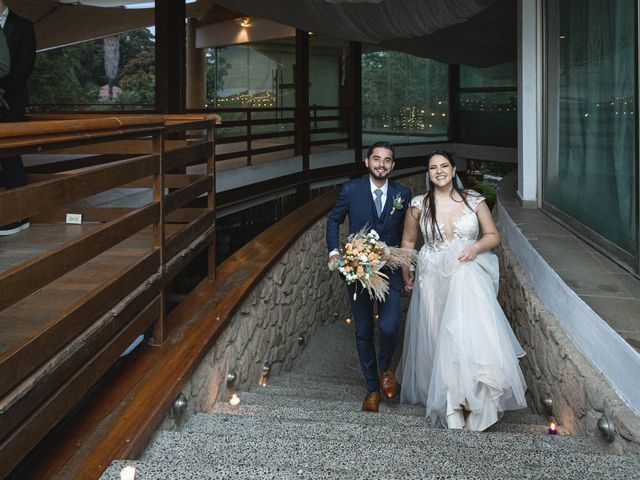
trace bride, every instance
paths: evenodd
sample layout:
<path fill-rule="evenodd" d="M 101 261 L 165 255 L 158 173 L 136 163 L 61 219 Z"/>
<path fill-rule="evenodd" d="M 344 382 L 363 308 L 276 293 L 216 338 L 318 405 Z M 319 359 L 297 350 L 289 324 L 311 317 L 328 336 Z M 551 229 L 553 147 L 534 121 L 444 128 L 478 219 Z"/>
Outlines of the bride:
<path fill-rule="evenodd" d="M 525 354 L 515 337 L 496 299 L 499 274 L 498 258 L 490 251 L 501 241 L 484 198 L 472 190 L 464 190 L 456 184 L 455 165 L 449 153 L 437 150 L 428 156 L 427 193 L 413 198 L 405 219 L 402 247 L 415 248 L 419 229 L 424 239 L 424 244 L 419 253 L 415 279 L 411 277 L 408 268 L 403 269 L 406 290 L 413 292 L 407 316 L 403 355 L 397 372 L 401 390 L 401 402 L 426 405 L 426 414 L 436 426 L 481 431 L 498 421 L 503 411 L 524 408 L 526 385 L 517 360 Z"/>

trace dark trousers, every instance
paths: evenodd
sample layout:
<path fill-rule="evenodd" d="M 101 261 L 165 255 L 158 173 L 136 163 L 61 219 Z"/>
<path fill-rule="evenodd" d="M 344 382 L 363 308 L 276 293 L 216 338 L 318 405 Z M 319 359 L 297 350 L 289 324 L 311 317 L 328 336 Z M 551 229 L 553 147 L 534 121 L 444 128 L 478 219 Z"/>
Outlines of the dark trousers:
<path fill-rule="evenodd" d="M 21 156 L 15 154 L 15 156 L 0 158 L 0 164 L 4 177 L 4 182 L 6 189 L 10 189 L 23 186 L 26 184 L 25 179 L 24 168 Z M 25 112 L 25 108 L 15 108 L 11 107 L 9 110 L 3 109 L 0 113 L 0 122 L 19 122 L 24 120 Z"/>
<path fill-rule="evenodd" d="M 367 291 L 358 284 L 356 301 L 353 297 L 356 283 L 348 287 L 355 324 L 357 349 L 362 371 L 366 381 L 367 391 L 379 391 L 380 387 L 379 378 L 379 370 L 384 371 L 390 369 L 392 358 L 397 342 L 400 321 L 401 299 L 402 291 L 391 285 L 385 301 L 378 303 L 378 312 L 379 346 L 377 358 L 374 337 L 374 323 L 373 314 L 375 301 L 371 300 Z M 400 274 L 399 270 L 394 275 Z"/>

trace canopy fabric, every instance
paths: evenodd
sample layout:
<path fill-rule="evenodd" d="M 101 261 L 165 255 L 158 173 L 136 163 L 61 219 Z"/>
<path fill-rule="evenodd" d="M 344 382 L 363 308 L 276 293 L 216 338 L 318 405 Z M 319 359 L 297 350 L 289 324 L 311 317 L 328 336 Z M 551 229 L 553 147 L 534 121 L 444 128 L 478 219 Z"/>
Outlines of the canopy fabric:
<path fill-rule="evenodd" d="M 142 9 L 106 8 L 77 4 L 69 4 L 53 0 L 10 0 L 6 2 L 11 10 L 33 22 L 36 35 L 37 50 L 42 50 L 98 38 L 152 25 L 154 24 L 154 9 Z"/>
<path fill-rule="evenodd" d="M 476 66 L 487 66 L 516 59 L 517 43 L 517 2 L 513 0 L 216 0 L 217 4 L 245 14 L 264 18 L 329 37 L 375 44 L 381 48 L 402 51 L 452 64 L 466 64 Z"/>

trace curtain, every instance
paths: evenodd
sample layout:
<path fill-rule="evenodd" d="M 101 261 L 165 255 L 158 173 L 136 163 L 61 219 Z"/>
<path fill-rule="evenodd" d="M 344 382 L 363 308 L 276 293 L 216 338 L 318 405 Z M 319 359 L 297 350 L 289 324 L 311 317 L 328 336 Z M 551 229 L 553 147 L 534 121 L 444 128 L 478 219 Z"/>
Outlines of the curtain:
<path fill-rule="evenodd" d="M 550 148 L 544 188 L 546 201 L 629 253 L 635 254 L 637 243 L 636 198 L 636 118 L 637 114 L 635 84 L 636 74 L 634 0 L 555 0 L 548 2 L 549 39 L 548 50 L 550 81 L 548 112 L 550 116 Z"/>

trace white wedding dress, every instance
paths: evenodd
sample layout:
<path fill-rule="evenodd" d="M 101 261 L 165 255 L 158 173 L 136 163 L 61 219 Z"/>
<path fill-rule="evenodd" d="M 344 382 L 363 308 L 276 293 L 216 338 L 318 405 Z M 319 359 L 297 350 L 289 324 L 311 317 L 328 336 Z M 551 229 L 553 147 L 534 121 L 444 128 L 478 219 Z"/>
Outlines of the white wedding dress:
<path fill-rule="evenodd" d="M 490 252 L 479 254 L 474 261 L 461 263 L 456 259 L 462 250 L 476 241 L 479 235 L 479 225 L 475 209 L 485 199 L 472 190 L 466 200 L 472 209 L 462 203 L 458 211 L 438 213 L 438 219 L 446 221 L 438 225 L 445 239 L 433 243 L 430 223 L 425 223 L 424 211 L 421 217 L 420 225 L 425 244 L 419 252 L 415 282 L 406 322 L 403 355 L 396 375 L 401 386 L 401 402 L 425 405 L 427 414 L 435 426 L 481 431 L 498 421 L 503 411 L 526 408 L 525 394 L 526 384 L 517 360 L 525 354 L 516 338 L 496 298 L 498 289 L 499 269 L 497 256 Z M 411 205 L 422 211 L 424 195 L 412 198 Z M 470 413 L 465 420 L 462 406 Z"/>

